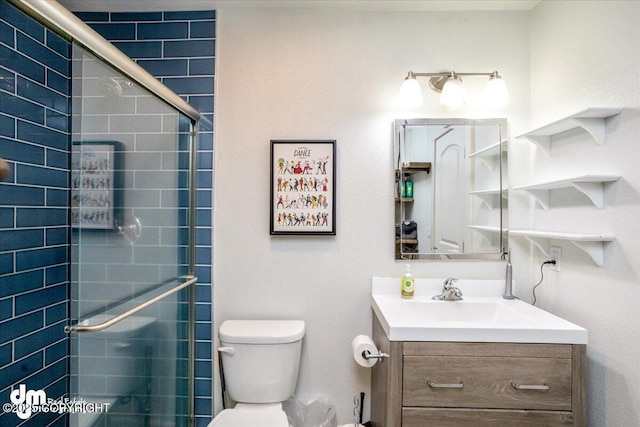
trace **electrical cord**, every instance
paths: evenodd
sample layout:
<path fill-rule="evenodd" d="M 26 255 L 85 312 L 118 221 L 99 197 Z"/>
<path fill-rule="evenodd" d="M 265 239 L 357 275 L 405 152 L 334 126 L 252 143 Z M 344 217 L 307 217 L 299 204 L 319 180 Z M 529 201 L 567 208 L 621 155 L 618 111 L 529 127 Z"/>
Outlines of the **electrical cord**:
<path fill-rule="evenodd" d="M 537 300 L 535 291 L 537 287 L 541 284 L 544 278 L 543 268 L 545 264 L 551 264 L 555 265 L 557 261 L 553 260 L 547 260 L 540 265 L 540 273 L 541 277 L 539 282 L 534 286 L 532 290 L 533 296 L 533 300 L 532 305 L 535 305 Z"/>

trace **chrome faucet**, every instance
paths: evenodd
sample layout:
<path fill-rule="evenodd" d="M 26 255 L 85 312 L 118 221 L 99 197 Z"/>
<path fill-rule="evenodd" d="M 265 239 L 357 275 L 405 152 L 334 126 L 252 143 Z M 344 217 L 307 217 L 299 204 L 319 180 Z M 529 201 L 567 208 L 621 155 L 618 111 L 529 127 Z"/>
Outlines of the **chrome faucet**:
<path fill-rule="evenodd" d="M 453 301 L 462 300 L 462 294 L 461 290 L 453 285 L 458 279 L 456 278 L 448 278 L 444 281 L 441 293 L 431 298 L 435 300 Z"/>

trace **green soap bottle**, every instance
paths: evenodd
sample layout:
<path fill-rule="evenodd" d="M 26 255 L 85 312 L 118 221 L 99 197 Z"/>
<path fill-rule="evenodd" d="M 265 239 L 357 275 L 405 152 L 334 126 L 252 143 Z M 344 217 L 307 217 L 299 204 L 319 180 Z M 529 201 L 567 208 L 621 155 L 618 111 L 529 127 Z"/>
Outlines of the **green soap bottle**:
<path fill-rule="evenodd" d="M 413 198 L 413 182 L 411 181 L 406 181 L 405 184 L 405 196 L 408 198 Z"/>
<path fill-rule="evenodd" d="M 413 298 L 414 294 L 414 278 L 411 272 L 411 264 L 406 264 L 405 272 L 401 280 L 401 296 L 404 298 Z"/>

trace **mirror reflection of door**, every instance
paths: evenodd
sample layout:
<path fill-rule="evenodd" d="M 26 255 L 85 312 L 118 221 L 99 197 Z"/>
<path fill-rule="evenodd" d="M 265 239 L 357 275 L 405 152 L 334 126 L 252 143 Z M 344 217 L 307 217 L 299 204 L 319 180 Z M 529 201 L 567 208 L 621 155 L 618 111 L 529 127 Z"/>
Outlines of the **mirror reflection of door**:
<path fill-rule="evenodd" d="M 464 253 L 465 219 L 466 208 L 465 173 L 464 161 L 465 143 L 468 139 L 468 128 L 464 127 L 448 128 L 446 132 L 434 140 L 434 199 L 434 223 L 433 228 L 435 246 L 431 249 L 435 253 Z"/>

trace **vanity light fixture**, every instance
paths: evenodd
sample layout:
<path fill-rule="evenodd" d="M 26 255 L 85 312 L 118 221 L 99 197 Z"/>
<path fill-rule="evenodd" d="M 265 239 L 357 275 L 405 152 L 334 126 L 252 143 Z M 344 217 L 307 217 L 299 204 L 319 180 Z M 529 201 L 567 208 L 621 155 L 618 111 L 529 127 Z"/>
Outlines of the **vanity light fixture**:
<path fill-rule="evenodd" d="M 490 77 L 485 87 L 485 101 L 488 107 L 493 108 L 498 108 L 508 104 L 509 99 L 507 87 L 502 78 L 497 71 L 486 73 L 457 73 L 453 71 L 440 73 L 415 73 L 410 70 L 400 89 L 398 100 L 399 105 L 404 108 L 415 108 L 421 106 L 423 102 L 422 95 L 422 90 L 416 77 L 430 77 L 428 85 L 434 91 L 441 93 L 440 102 L 444 107 L 452 109 L 459 108 L 466 102 L 466 93 L 462 81 L 461 76 L 468 77 L 477 77 L 479 76 Z"/>

